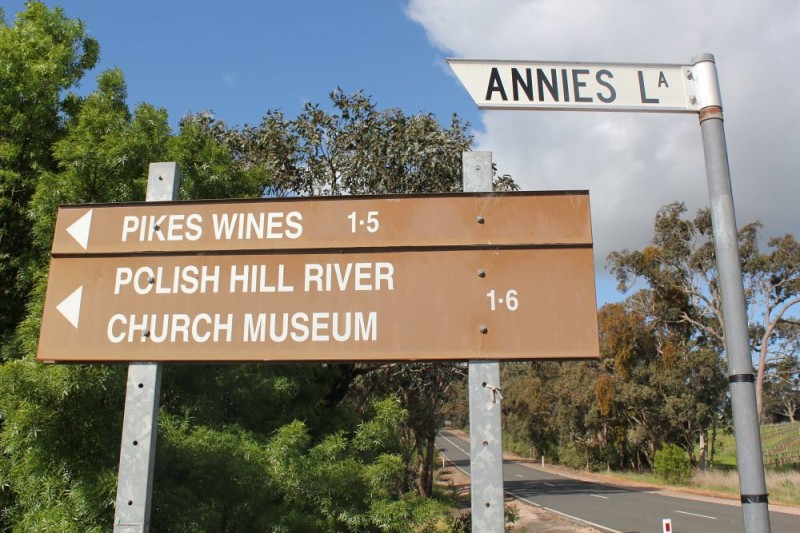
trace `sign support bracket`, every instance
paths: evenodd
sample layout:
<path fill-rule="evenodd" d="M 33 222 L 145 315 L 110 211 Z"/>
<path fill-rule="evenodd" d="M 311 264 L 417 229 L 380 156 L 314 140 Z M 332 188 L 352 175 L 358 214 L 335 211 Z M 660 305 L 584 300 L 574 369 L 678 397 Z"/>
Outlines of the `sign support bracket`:
<path fill-rule="evenodd" d="M 470 437 L 471 513 L 473 531 L 502 533 L 504 529 L 504 501 L 502 439 L 500 396 L 497 392 L 500 387 L 500 377 L 499 362 L 470 360 L 468 364 L 468 373 Z M 492 169 L 491 152 L 463 152 L 463 192 L 492 192 Z"/>
<path fill-rule="evenodd" d="M 149 533 L 159 404 L 161 381 L 161 363 L 137 363 L 129 364 L 121 443 L 114 525 L 114 533 Z M 176 201 L 181 176 L 177 163 L 172 162 L 150 163 L 146 196 L 146 201 Z"/>

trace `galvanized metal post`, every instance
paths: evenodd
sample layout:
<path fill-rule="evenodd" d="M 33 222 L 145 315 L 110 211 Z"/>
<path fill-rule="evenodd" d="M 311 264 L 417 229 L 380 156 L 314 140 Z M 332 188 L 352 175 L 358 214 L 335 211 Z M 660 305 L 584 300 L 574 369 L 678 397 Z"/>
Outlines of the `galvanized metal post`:
<path fill-rule="evenodd" d="M 698 85 L 698 97 L 701 109 L 699 117 L 703 143 L 711 210 L 718 275 L 723 309 L 723 325 L 728 368 L 742 507 L 746 532 L 761 533 L 770 531 L 766 485 L 760 437 L 759 416 L 757 408 L 743 281 L 740 264 L 737 230 L 718 79 L 713 54 L 704 54 L 693 59 L 694 72 Z"/>
<path fill-rule="evenodd" d="M 155 456 L 161 375 L 161 363 L 131 363 L 129 367 L 122 434 L 114 526 L 114 533 L 147 533 L 149 529 Z M 172 162 L 150 163 L 146 197 L 146 201 L 168 201 L 177 199 L 180 175 L 177 163 Z"/>
<path fill-rule="evenodd" d="M 470 424 L 470 461 L 472 530 L 481 533 L 504 532 L 504 497 L 501 418 L 500 405 L 500 378 L 499 363 L 495 361 L 469 361 L 468 373 Z M 491 152 L 463 152 L 463 192 L 492 192 L 492 171 Z M 476 331 L 481 325 L 475 324 Z"/>

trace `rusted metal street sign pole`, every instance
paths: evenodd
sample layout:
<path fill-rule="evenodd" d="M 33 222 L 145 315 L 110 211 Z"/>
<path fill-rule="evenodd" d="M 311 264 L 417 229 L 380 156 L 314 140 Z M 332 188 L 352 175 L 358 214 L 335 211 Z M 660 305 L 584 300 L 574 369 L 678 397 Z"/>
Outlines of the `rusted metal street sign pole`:
<path fill-rule="evenodd" d="M 114 533 L 148 533 L 150 526 L 151 502 L 154 471 L 161 374 L 161 363 L 130 363 L 128 375 L 120 455 L 114 525 Z M 146 201 L 176 201 L 180 178 L 177 163 L 150 163 L 146 196 Z"/>
<path fill-rule="evenodd" d="M 499 362 L 470 360 L 468 364 L 468 372 L 470 435 L 471 510 L 472 522 L 472 530 L 476 532 L 499 533 L 504 532 L 504 499 L 501 414 L 500 407 L 500 379 Z M 492 192 L 492 171 L 491 152 L 463 152 L 463 192 Z M 476 323 L 475 328 L 485 327 Z"/>

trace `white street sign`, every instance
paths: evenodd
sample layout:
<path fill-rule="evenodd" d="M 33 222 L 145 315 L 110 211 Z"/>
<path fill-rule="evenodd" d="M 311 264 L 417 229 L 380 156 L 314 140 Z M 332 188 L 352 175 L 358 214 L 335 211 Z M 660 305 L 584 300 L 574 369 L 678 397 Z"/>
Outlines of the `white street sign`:
<path fill-rule="evenodd" d="M 570 62 L 543 62 L 492 60 L 448 59 L 448 63 L 480 109 L 527 109 L 615 111 L 676 112 L 696 113 L 705 105 L 720 105 L 713 102 L 703 102 L 702 95 L 698 94 L 695 67 L 676 65 L 601 64 Z"/>

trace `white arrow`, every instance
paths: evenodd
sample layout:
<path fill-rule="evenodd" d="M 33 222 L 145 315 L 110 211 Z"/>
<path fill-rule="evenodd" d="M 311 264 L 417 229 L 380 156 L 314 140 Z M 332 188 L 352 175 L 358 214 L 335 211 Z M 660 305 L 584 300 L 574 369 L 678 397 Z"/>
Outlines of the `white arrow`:
<path fill-rule="evenodd" d="M 91 209 L 80 218 L 67 228 L 67 231 L 81 246 L 85 251 L 87 248 L 91 224 L 92 213 L 94 211 Z"/>
<path fill-rule="evenodd" d="M 82 296 L 82 286 L 81 286 L 71 294 L 56 307 L 56 308 L 77 330 L 79 323 L 80 311 Z"/>

